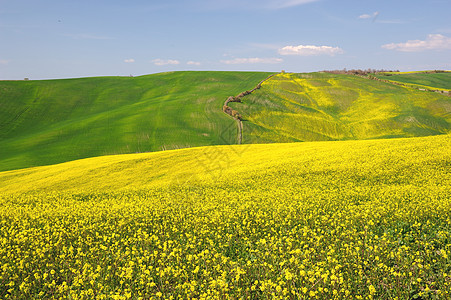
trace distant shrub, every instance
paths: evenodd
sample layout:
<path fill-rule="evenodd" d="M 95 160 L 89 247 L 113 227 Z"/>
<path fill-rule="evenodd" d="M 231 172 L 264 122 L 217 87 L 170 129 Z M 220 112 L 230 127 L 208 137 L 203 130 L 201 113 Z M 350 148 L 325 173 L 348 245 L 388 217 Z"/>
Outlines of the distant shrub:
<path fill-rule="evenodd" d="M 342 70 L 325 70 L 324 72 L 335 74 L 339 74 L 358 75 L 364 75 L 381 73 L 388 72 L 399 72 L 399 70 L 394 71 L 392 70 L 379 69 L 379 70 L 370 68 L 365 70 L 359 69 L 352 69 L 348 70 L 345 68 Z"/>

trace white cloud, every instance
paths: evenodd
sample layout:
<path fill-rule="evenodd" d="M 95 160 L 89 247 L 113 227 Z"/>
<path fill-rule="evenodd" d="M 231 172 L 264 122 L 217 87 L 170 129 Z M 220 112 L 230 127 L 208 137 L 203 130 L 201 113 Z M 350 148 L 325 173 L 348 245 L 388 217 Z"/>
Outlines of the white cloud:
<path fill-rule="evenodd" d="M 157 59 L 155 59 L 151 62 L 158 66 L 169 65 L 177 65 L 181 63 L 177 60 L 173 60 L 169 59 L 170 60 Z"/>
<path fill-rule="evenodd" d="M 378 11 L 374 12 L 374 13 L 370 15 L 371 14 L 363 14 L 358 17 L 360 19 L 368 19 L 373 18 L 373 22 L 374 22 L 380 13 Z"/>
<path fill-rule="evenodd" d="M 382 45 L 382 48 L 390 50 L 395 50 L 405 52 L 417 52 L 427 50 L 451 50 L 451 38 L 444 36 L 440 34 L 429 34 L 425 40 L 409 40 L 404 43 L 393 43 Z"/>
<path fill-rule="evenodd" d="M 0 59 L 0 63 L 1 65 L 5 65 L 9 63 L 9 61 L 7 60 Z"/>
<path fill-rule="evenodd" d="M 283 62 L 283 59 L 279 58 L 234 58 L 236 59 L 226 60 L 221 60 L 221 63 L 228 64 L 256 64 L 260 63 L 267 64 L 275 64 Z"/>
<path fill-rule="evenodd" d="M 358 17 L 360 19 L 368 19 L 372 17 L 371 15 L 367 14 L 363 14 Z"/>
<path fill-rule="evenodd" d="M 187 64 L 190 65 L 200 66 L 202 64 L 200 62 L 192 61 L 188 61 Z"/>
<path fill-rule="evenodd" d="M 127 63 L 133 63 L 136 61 L 132 58 L 128 59 L 125 59 L 124 62 Z"/>
<path fill-rule="evenodd" d="M 337 47 L 325 46 L 303 45 L 298 45 L 300 46 L 286 46 L 278 50 L 279 54 L 284 55 L 294 55 L 305 56 L 324 55 L 328 55 L 333 56 L 336 54 L 341 54 L 344 52 L 341 48 Z"/>

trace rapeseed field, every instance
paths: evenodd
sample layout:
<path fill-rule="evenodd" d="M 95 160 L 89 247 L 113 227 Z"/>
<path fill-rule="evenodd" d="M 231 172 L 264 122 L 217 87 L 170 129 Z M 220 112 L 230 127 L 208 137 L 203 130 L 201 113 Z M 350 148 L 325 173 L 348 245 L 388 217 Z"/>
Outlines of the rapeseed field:
<path fill-rule="evenodd" d="M 7 299 L 327 299 L 404 299 L 413 298 L 450 299 L 451 291 L 451 135 L 404 139 L 204 147 L 152 153 L 99 157 L 56 165 L 0 173 L 0 298 Z"/>

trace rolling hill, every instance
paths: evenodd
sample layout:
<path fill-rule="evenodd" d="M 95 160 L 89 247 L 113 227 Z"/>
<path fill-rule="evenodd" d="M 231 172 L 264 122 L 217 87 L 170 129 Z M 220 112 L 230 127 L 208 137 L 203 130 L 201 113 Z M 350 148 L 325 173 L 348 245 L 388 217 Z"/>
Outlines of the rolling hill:
<path fill-rule="evenodd" d="M 364 139 L 423 136 L 447 133 L 451 128 L 451 98 L 438 94 L 350 75 L 323 73 L 310 73 L 304 74 L 287 73 L 276 75 L 264 83 L 261 89 L 254 92 L 241 103 L 230 103 L 244 118 L 243 143 L 329 140 Z"/>
<path fill-rule="evenodd" d="M 228 145 L 237 143 L 237 127 L 232 118 L 221 111 L 224 100 L 228 97 L 253 88 L 271 73 L 251 72 L 171 72 L 135 77 L 108 77 L 34 81 L 0 81 L 0 171 L 52 164 L 83 158 L 115 154 L 147 152 L 210 145 Z M 423 136 L 449 133 L 451 126 L 451 97 L 350 75 L 322 73 L 281 73 L 264 82 L 260 88 L 242 99 L 242 103 L 229 104 L 243 116 L 243 143 L 255 143 L 363 139 Z"/>
<path fill-rule="evenodd" d="M 210 146 L 159 152 L 98 157 L 27 169 L 0 172 L 0 298 L 112 298 L 116 299 L 205 298 L 287 299 L 298 298 L 340 299 L 344 298 L 383 299 L 433 298 L 448 299 L 450 295 L 451 233 L 451 146 L 450 134 L 416 138 L 247 145 Z"/>
<path fill-rule="evenodd" d="M 241 92 L 268 76 L 268 73 L 248 72 L 171 72 L 131 78 L 127 77 L 110 77 L 36 81 L 0 81 L 0 170 L 5 170 L 58 163 L 75 159 L 111 154 L 144 152 L 198 146 L 236 143 L 236 123 L 220 111 L 225 97 Z"/>
<path fill-rule="evenodd" d="M 359 166 L 364 165 L 361 176 L 363 181 L 378 180 L 373 173 L 384 172 L 384 164 L 390 169 L 390 164 L 408 154 L 408 159 L 395 163 L 399 169 L 411 166 L 410 160 L 414 160 L 416 165 L 421 166 L 423 161 L 436 160 L 431 167 L 445 171 L 446 162 L 451 159 L 451 134 L 432 137 L 384 139 L 363 141 L 343 141 L 321 142 L 228 145 L 210 146 L 156 152 L 103 156 L 83 159 L 52 165 L 0 172 L 0 194 L 22 194 L 34 191 L 45 192 L 94 192 L 98 193 L 153 188 L 163 188 L 174 185 L 227 186 L 246 186 L 246 182 L 258 182 L 257 178 L 263 177 L 274 172 L 292 165 L 293 169 L 286 174 L 295 181 L 304 180 L 301 174 L 315 173 L 317 169 L 323 172 L 340 173 L 342 169 L 348 172 L 359 172 Z M 396 176 L 402 174 L 394 173 L 382 176 Z M 417 182 L 412 173 L 407 176 Z M 451 179 L 446 176 L 445 181 Z"/>
<path fill-rule="evenodd" d="M 201 72 L 178 72 L 131 78 L 96 78 L 27 82 L 0 82 L 2 115 L 0 162 L 3 169 L 15 169 L 0 172 L 0 298 L 142 299 L 183 298 L 227 299 L 232 298 L 265 299 L 310 298 L 327 299 L 358 298 L 365 299 L 450 298 L 451 268 L 451 146 L 449 98 L 443 95 L 354 76 L 319 73 L 303 74 L 279 74 L 264 82 L 261 88 L 237 102 L 228 103 L 244 116 L 243 144 L 236 146 L 236 123 L 220 109 L 226 98 L 252 88 L 269 74 L 264 73 Z M 121 153 L 158 150 L 174 148 L 174 150 L 126 154 Z M 301 143 L 273 143 L 288 141 L 308 141 Z M 42 165 L 22 169 L 25 165 Z"/>

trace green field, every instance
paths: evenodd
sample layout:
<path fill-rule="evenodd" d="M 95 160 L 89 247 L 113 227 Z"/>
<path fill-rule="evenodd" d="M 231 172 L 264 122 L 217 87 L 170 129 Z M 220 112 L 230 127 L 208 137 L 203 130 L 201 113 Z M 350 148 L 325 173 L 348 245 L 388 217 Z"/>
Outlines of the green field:
<path fill-rule="evenodd" d="M 403 83 L 419 85 L 430 88 L 434 88 L 451 90 L 451 72 L 435 73 L 424 72 L 420 72 L 398 73 L 400 74 L 387 72 L 387 73 L 378 74 L 374 75 L 378 78 L 390 80 L 399 82 Z"/>
<path fill-rule="evenodd" d="M 0 172 L 0 298 L 23 299 L 65 298 L 70 299 L 393 299 L 449 299 L 451 287 L 451 135 L 416 138 L 250 145 L 211 146 L 160 152 L 97 157 L 28 169 Z"/>
<path fill-rule="evenodd" d="M 244 99 L 243 103 L 232 103 L 231 106 L 244 116 L 243 143 L 329 140 L 366 139 L 423 136 L 447 133 L 451 128 L 451 98 L 435 93 L 427 93 L 414 89 L 350 75 L 323 73 L 314 73 L 300 74 L 286 73 L 275 76 L 263 84 L 263 87 Z"/>
<path fill-rule="evenodd" d="M 57 163 L 81 158 L 112 154 L 143 152 L 198 146 L 236 143 L 236 123 L 222 112 L 222 104 L 227 97 L 253 87 L 261 80 L 267 77 L 270 73 L 246 72 L 172 72 L 136 77 L 112 77 L 35 81 L 0 81 L 0 170 L 5 170 Z"/>
<path fill-rule="evenodd" d="M 237 144 L 237 124 L 221 110 L 223 102 L 227 97 L 253 88 L 271 73 L 247 72 L 172 72 L 137 77 L 107 77 L 36 81 L 0 81 L 0 170 L 9 170 L 58 163 L 83 158 L 114 154 L 138 153 L 210 145 Z M 244 118 L 243 143 L 255 143 L 363 139 L 424 136 L 448 133 L 451 127 L 451 98 L 435 93 L 426 93 L 414 89 L 348 75 L 335 75 L 327 73 L 314 73 L 294 74 L 290 73 L 277 75 L 264 83 L 262 88 L 243 98 L 243 103 L 230 103 Z M 443 74 L 423 74 L 441 76 Z"/>

